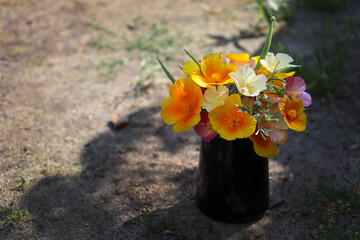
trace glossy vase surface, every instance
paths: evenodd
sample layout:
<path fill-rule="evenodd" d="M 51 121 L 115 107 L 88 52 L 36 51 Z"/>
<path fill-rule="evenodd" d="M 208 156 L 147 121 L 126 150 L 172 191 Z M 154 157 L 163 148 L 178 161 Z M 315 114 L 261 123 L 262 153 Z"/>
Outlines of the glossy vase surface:
<path fill-rule="evenodd" d="M 268 159 L 257 155 L 254 151 L 252 143 L 250 139 L 237 139 L 233 141 L 228 141 L 218 137 L 208 142 L 202 141 L 201 146 L 196 191 L 196 201 L 199 208 L 205 214 L 214 219 L 227 222 L 248 222 L 259 219 L 263 216 L 269 205 L 269 186 Z"/>

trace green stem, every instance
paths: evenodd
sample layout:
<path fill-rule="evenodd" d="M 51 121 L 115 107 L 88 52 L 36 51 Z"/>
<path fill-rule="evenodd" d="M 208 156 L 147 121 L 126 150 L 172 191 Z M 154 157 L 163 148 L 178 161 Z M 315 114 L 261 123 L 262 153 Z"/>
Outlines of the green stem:
<path fill-rule="evenodd" d="M 255 70 L 257 70 L 261 68 L 261 65 L 260 60 L 265 58 L 270 48 L 272 38 L 273 28 L 274 23 L 276 20 L 276 19 L 273 15 L 270 19 L 269 29 L 266 41 L 260 57 L 258 62 L 255 68 Z"/>

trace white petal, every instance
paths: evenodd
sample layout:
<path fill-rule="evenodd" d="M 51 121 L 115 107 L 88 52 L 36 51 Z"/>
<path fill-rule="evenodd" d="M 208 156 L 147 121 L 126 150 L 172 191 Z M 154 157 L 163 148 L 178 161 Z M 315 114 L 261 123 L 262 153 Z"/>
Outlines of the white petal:
<path fill-rule="evenodd" d="M 267 61 L 265 60 L 267 59 L 261 59 L 260 62 L 262 65 L 263 66 L 268 69 L 269 69 L 269 66 Z"/>
<path fill-rule="evenodd" d="M 224 98 L 224 99 L 229 96 L 229 90 L 226 86 L 222 85 L 221 85 L 219 86 L 218 87 L 218 91 Z"/>
<path fill-rule="evenodd" d="M 217 90 L 216 89 L 215 87 L 208 88 L 205 92 L 204 95 L 204 99 L 202 107 L 208 111 L 209 112 L 213 109 L 223 104 L 225 99 L 228 97 L 229 93 L 229 91 L 227 87 L 225 86 L 219 86 Z"/>
<path fill-rule="evenodd" d="M 234 72 L 230 72 L 228 75 L 234 80 L 237 80 L 239 78 L 238 74 Z"/>
<path fill-rule="evenodd" d="M 276 64 L 279 63 L 277 67 L 277 68 L 281 68 L 286 66 L 290 64 L 292 61 L 293 63 L 293 58 L 290 56 L 286 54 L 282 53 L 278 53 L 275 58 L 276 58 Z"/>
<path fill-rule="evenodd" d="M 239 78 L 241 78 L 243 82 L 246 82 L 247 80 L 252 78 L 256 76 L 255 72 L 254 71 L 249 65 L 244 65 L 246 66 L 242 66 L 238 68 L 238 73 L 237 71 Z"/>
<path fill-rule="evenodd" d="M 265 58 L 265 59 L 260 60 L 260 63 L 266 68 L 270 71 L 273 71 L 276 64 L 276 61 L 275 56 L 272 52 L 268 52 Z"/>
<path fill-rule="evenodd" d="M 248 87 L 250 95 L 247 96 L 255 96 L 259 95 L 261 91 L 263 91 L 267 89 L 266 87 L 266 83 L 267 79 L 265 75 L 261 74 L 262 75 L 258 75 L 246 84 L 247 88 Z"/>
<path fill-rule="evenodd" d="M 244 87 L 243 88 L 239 88 L 241 89 L 239 90 L 241 94 L 245 95 L 246 96 L 250 96 L 250 94 L 248 88 Z"/>

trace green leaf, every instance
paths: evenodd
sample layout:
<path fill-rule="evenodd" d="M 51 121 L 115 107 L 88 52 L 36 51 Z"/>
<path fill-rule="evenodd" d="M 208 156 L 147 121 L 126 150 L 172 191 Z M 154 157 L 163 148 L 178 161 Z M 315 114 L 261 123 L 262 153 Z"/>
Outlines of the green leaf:
<path fill-rule="evenodd" d="M 175 79 L 172 75 L 167 69 L 163 63 L 158 57 L 157 59 L 161 66 L 163 70 L 166 74 L 168 78 L 173 82 L 171 83 L 175 83 L 176 80 Z"/>

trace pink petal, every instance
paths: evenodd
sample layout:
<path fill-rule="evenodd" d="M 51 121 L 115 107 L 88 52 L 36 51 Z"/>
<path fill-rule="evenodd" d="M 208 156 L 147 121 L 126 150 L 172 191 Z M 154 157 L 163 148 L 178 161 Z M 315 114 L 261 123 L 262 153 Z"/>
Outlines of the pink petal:
<path fill-rule="evenodd" d="M 311 105 L 312 103 L 311 95 L 309 93 L 305 92 L 301 93 L 297 96 L 297 97 L 303 101 L 304 107 L 307 107 Z"/>
<path fill-rule="evenodd" d="M 283 130 L 275 128 L 270 129 L 272 130 L 272 131 L 264 133 L 264 135 L 268 136 L 273 142 L 280 142 L 285 139 L 286 135 L 286 132 Z"/>
<path fill-rule="evenodd" d="M 289 93 L 294 92 L 297 94 L 299 94 L 305 91 L 306 89 L 306 85 L 304 80 L 300 77 L 295 77 L 291 76 L 286 79 L 286 84 L 285 88 Z"/>
<path fill-rule="evenodd" d="M 201 118 L 200 122 L 196 125 L 194 129 L 195 133 L 199 135 L 204 141 L 208 142 L 214 138 L 218 135 L 218 133 L 212 129 L 210 122 L 208 118 L 208 113 L 201 113 Z"/>

